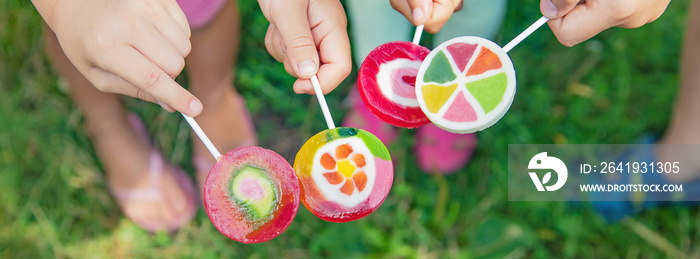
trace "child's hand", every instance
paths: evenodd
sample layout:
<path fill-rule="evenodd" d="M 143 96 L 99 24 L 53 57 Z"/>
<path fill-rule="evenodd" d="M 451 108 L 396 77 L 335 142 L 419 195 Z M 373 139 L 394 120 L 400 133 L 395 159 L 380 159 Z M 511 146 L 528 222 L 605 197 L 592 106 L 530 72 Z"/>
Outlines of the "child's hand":
<path fill-rule="evenodd" d="M 324 93 L 328 93 L 334 89 L 349 75 L 352 66 L 349 41 L 346 29 L 347 22 L 344 10 L 338 0 L 259 0 L 262 11 L 270 23 L 265 40 L 267 50 L 277 60 L 284 63 L 284 67 L 289 74 L 298 78 L 294 84 L 293 88 L 296 93 L 314 94 L 309 78 L 317 74 Z"/>
<path fill-rule="evenodd" d="M 184 68 L 184 57 L 189 54 L 191 47 L 189 39 L 191 33 L 185 16 L 174 0 L 122 0 L 118 1 L 106 0 L 63 0 L 59 1 L 33 0 L 37 9 L 56 35 L 65 54 L 80 72 L 97 88 L 102 91 L 122 94 L 161 104 L 168 111 L 178 110 L 191 116 L 197 116 L 202 110 L 201 102 L 173 80 Z"/>
<path fill-rule="evenodd" d="M 393 8 L 401 13 L 411 22 L 416 26 L 420 25 L 424 25 L 424 30 L 430 33 L 437 33 L 446 23 L 454 12 L 458 11 L 462 8 L 463 2 L 462 0 L 391 0 L 391 4 Z"/>
<path fill-rule="evenodd" d="M 604 30 L 613 27 L 636 28 L 656 20 L 664 12 L 670 1 L 671 0 L 542 0 L 540 8 L 544 16 L 550 18 L 548 24 L 560 42 L 566 46 L 573 46 L 594 36 Z"/>

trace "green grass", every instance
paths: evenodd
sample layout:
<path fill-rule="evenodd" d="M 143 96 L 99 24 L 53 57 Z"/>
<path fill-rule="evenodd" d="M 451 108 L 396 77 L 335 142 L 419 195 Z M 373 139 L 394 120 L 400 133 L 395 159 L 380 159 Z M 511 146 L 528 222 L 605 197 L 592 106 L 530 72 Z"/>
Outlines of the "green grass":
<path fill-rule="evenodd" d="M 575 208 L 559 202 L 507 202 L 507 145 L 521 143 L 631 143 L 646 132 L 662 135 L 670 118 L 678 82 L 680 48 L 685 24 L 688 1 L 673 1 L 666 13 L 657 21 L 640 29 L 611 29 L 572 49 L 561 46 L 547 28 L 540 29 L 510 53 L 517 72 L 519 89 L 511 110 L 498 124 L 478 134 L 479 144 L 471 163 L 456 174 L 442 177 L 425 174 L 416 168 L 411 147 L 413 142 L 411 129 L 402 131 L 400 141 L 390 147 L 396 163 L 395 182 L 389 197 L 379 210 L 362 220 L 343 224 L 330 223 L 318 219 L 301 206 L 296 219 L 285 233 L 265 244 L 245 245 L 230 240 L 218 233 L 201 209 L 195 220 L 173 235 L 150 235 L 125 219 L 108 194 L 101 166 L 82 127 L 83 118 L 66 94 L 65 88 L 43 52 L 40 18 L 28 0 L 6 0 L 0 7 L 0 225 L 0 258 L 75 257 L 186 257 L 205 258 L 232 257 L 275 258 L 342 257 L 471 258 L 560 257 L 573 258 L 700 257 L 700 212 L 697 208 L 675 207 L 652 209 L 618 223 L 609 224 L 588 207 Z M 275 150 L 291 161 L 302 143 L 325 126 L 315 100 L 309 96 L 295 95 L 290 88 L 293 80 L 264 50 L 263 39 L 267 23 L 254 1 L 240 1 L 244 21 L 236 84 L 248 102 L 261 138 L 261 146 Z M 145 118 L 158 144 L 172 161 L 191 171 L 189 128 L 178 115 L 166 113 L 155 105 L 130 100 L 127 106 Z M 503 45 L 539 17 L 538 0 L 510 1 L 505 24 L 495 40 Z M 352 76 L 327 98 L 337 122 L 345 113 L 342 101 L 352 86 Z"/>

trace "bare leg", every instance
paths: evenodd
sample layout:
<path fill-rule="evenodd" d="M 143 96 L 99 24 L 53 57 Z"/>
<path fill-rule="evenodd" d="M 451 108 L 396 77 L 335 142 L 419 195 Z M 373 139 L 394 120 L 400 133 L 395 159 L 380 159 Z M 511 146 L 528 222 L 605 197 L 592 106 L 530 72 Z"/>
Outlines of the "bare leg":
<path fill-rule="evenodd" d="M 238 10 L 236 1 L 230 0 L 222 8 L 219 13 L 210 24 L 203 28 L 193 30 L 191 39 L 192 43 L 192 51 L 186 59 L 186 68 L 190 82 L 190 91 L 202 101 L 204 107 L 202 112 L 197 118 L 198 122 L 218 149 L 223 153 L 233 150 L 246 140 L 254 137 L 254 133 L 247 125 L 247 119 L 242 116 L 242 101 L 233 88 L 233 69 L 236 56 L 239 37 L 239 27 Z M 197 157 L 206 159 L 212 165 L 216 162 L 201 142 L 193 134 L 194 142 L 194 152 Z M 210 168 L 197 168 L 197 175 L 200 191 Z"/>
<path fill-rule="evenodd" d="M 70 94 L 73 100 L 84 114 L 86 119 L 86 127 L 104 167 L 110 186 L 120 188 L 146 188 L 152 185 L 148 176 L 150 150 L 147 142 L 141 139 L 128 123 L 126 113 L 117 95 L 99 91 L 88 82 L 70 62 L 61 49 L 54 33 L 45 25 L 45 38 L 47 50 L 57 70 L 69 83 Z M 131 217 L 135 222 L 152 221 L 165 222 L 172 218 L 181 216 L 186 208 L 184 194 L 174 179 L 171 174 L 161 174 L 164 178 L 159 180 L 163 189 L 167 191 L 165 201 L 131 201 L 127 204 L 123 204 L 125 214 Z"/>
<path fill-rule="evenodd" d="M 697 100 L 700 96 L 700 73 L 696 73 L 700 66 L 700 51 L 697 47 L 700 43 L 700 1 L 691 1 L 690 17 L 687 25 L 683 50 L 681 77 L 681 83 L 672 120 L 664 137 L 660 143 L 662 144 L 700 144 L 700 104 Z M 697 149 L 697 145 L 693 145 L 693 152 L 688 152 L 688 150 L 684 150 L 692 147 L 680 148 L 677 147 L 657 150 L 661 161 L 679 161 L 683 167 L 682 174 L 674 175 L 670 175 L 669 179 L 675 182 L 685 182 L 691 180 L 700 178 L 700 153 Z"/>

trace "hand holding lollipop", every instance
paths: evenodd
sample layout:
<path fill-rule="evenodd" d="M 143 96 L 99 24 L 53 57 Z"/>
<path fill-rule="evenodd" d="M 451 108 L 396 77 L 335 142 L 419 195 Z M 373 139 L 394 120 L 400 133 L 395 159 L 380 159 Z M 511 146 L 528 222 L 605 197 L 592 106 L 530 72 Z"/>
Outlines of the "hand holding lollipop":
<path fill-rule="evenodd" d="M 65 55 L 80 73 L 95 87 L 103 92 L 123 94 L 159 104 L 168 111 L 177 110 L 192 116 L 197 116 L 202 110 L 203 105 L 197 98 L 173 80 L 185 66 L 185 57 L 190 53 L 191 47 L 190 39 L 191 31 L 183 12 L 175 1 L 156 0 L 152 1 L 117 1 L 101 0 L 91 1 L 69 0 L 65 1 L 33 0 L 34 5 L 56 36 Z"/>
<path fill-rule="evenodd" d="M 411 22 L 416 26 L 424 25 L 425 30 L 430 33 L 438 33 L 454 12 L 461 10 L 463 6 L 463 0 L 391 0 L 392 7 L 401 13 Z"/>
<path fill-rule="evenodd" d="M 326 1 L 292 0 L 258 0 L 260 6 L 265 16 L 270 22 L 265 39 L 265 45 L 270 54 L 278 61 L 283 62 L 288 73 L 299 78 L 293 85 L 295 93 L 314 94 L 312 86 L 309 79 L 316 74 L 324 82 L 322 86 L 324 93 L 330 92 L 344 80 L 351 73 L 350 46 L 346 29 L 347 25 L 346 16 L 342 6 L 338 0 Z"/>
<path fill-rule="evenodd" d="M 572 46 L 582 42 L 611 27 L 634 28 L 640 27 L 657 19 L 661 16 L 671 0 L 640 0 L 618 1 L 594 0 L 541 0 L 540 8 L 543 15 L 551 20 L 549 26 L 560 42 L 566 46 Z M 415 25 L 425 24 L 425 30 L 431 33 L 437 33 L 455 12 L 462 8 L 463 0 L 391 0 L 392 6 Z"/>
<path fill-rule="evenodd" d="M 577 0 L 541 0 L 540 7 L 542 14 L 550 19 L 549 25 L 552 31 L 563 45 L 568 46 L 572 46 L 584 41 L 611 27 L 634 28 L 640 27 L 655 20 L 661 16 L 670 2 L 670 0 L 643 0 L 621 1 L 589 0 L 585 1 Z"/>

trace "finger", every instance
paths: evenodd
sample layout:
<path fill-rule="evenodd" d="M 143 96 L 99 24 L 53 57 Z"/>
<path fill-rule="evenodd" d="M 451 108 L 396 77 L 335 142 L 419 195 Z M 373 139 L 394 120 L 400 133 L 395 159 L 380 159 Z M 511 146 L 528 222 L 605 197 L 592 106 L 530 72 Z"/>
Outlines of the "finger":
<path fill-rule="evenodd" d="M 411 15 L 410 21 L 415 25 L 421 25 L 426 23 L 433 15 L 433 0 L 407 0 L 408 4 Z"/>
<path fill-rule="evenodd" d="M 292 76 L 298 78 L 295 71 L 294 72 L 293 66 L 290 60 L 288 59 L 284 59 L 283 62 L 284 67 L 286 72 Z"/>
<path fill-rule="evenodd" d="M 326 94 L 335 89 L 350 73 L 352 68 L 352 64 L 350 48 L 348 36 L 345 30 L 332 30 L 324 37 L 318 37 L 323 39 L 319 45 L 321 61 L 322 64 L 319 69 L 318 75 L 322 90 Z M 302 93 L 313 94 L 314 92 L 309 80 L 296 80 L 294 87 L 295 92 Z"/>
<path fill-rule="evenodd" d="M 157 103 L 157 100 L 149 94 L 132 85 L 121 78 L 112 73 L 96 67 L 94 67 L 89 69 L 87 73 L 85 74 L 87 79 L 99 90 L 105 92 L 119 94 L 136 98 L 149 102 Z"/>
<path fill-rule="evenodd" d="M 299 77 L 294 69 L 290 59 L 285 56 L 286 52 L 284 44 L 282 40 L 281 35 L 278 30 L 274 29 L 270 34 L 271 42 L 271 47 L 273 51 L 277 57 L 273 56 L 277 60 L 283 63 L 285 71 L 290 75 L 294 77 Z"/>
<path fill-rule="evenodd" d="M 350 70 L 346 70 L 341 64 L 325 64 L 319 68 L 319 72 L 317 74 L 323 94 L 328 94 L 340 85 L 343 81 L 349 74 Z M 293 88 L 294 92 L 300 94 L 308 94 L 312 95 L 316 93 L 315 92 L 312 85 L 310 80 L 306 79 L 299 79 L 294 82 Z"/>
<path fill-rule="evenodd" d="M 425 24 L 430 18 L 432 14 L 433 10 L 433 2 L 430 0 L 391 0 L 391 4 L 393 8 L 405 16 L 407 20 L 416 26 Z"/>
<path fill-rule="evenodd" d="M 289 59 L 296 74 L 301 78 L 307 79 L 316 74 L 318 70 L 319 64 L 318 54 L 310 28 L 308 16 L 308 0 L 286 0 L 274 5 L 275 10 L 273 13 L 282 15 L 275 16 L 275 26 L 277 27 L 285 46 L 285 58 Z M 283 21 L 281 17 L 284 17 Z"/>
<path fill-rule="evenodd" d="M 457 8 L 457 6 L 455 6 L 453 1 L 449 0 L 447 1 L 438 1 L 433 4 L 433 9 L 431 17 L 429 21 L 425 25 L 424 30 L 430 33 L 438 33 L 441 29 L 450 18 Z"/>
<path fill-rule="evenodd" d="M 461 0 L 453 0 L 453 5 L 454 3 L 455 8 L 454 12 L 456 12 L 460 11 L 463 7 L 464 2 Z"/>
<path fill-rule="evenodd" d="M 99 66 L 104 68 L 108 72 L 112 73 L 134 86 L 149 94 L 154 98 L 172 107 L 176 110 L 193 117 L 197 116 L 202 110 L 202 103 L 194 96 L 179 85 L 163 71 L 157 66 L 147 59 L 135 49 L 131 48 L 118 48 L 110 55 L 105 55 Z"/>
<path fill-rule="evenodd" d="M 270 24 L 266 33 L 265 40 L 265 45 L 267 50 L 275 60 L 279 62 L 283 62 L 283 58 L 284 54 L 282 48 L 284 43 L 281 38 L 281 36 L 279 32 L 274 25 L 275 24 Z"/>
<path fill-rule="evenodd" d="M 556 19 L 561 17 L 567 14 L 580 3 L 585 1 L 577 0 L 541 0 L 540 4 L 540 8 L 543 15 L 550 19 Z"/>
<path fill-rule="evenodd" d="M 155 103 L 159 105 L 165 110 L 169 112 L 174 112 L 175 110 L 170 106 L 156 99 L 152 96 L 141 89 L 137 88 L 113 74 L 99 68 L 94 67 L 88 70 L 89 71 L 85 74 L 87 79 L 96 86 L 101 85 L 102 89 L 98 88 L 100 91 L 124 95 Z M 100 83 L 93 83 L 98 82 Z"/>
<path fill-rule="evenodd" d="M 162 102 L 158 100 L 156 100 L 156 103 L 159 105 L 165 110 L 171 113 L 177 111 L 169 105 Z M 143 92 L 142 90 L 141 92 Z"/>
<path fill-rule="evenodd" d="M 178 76 L 184 67 L 185 63 L 184 56 L 165 38 L 156 31 L 154 31 L 147 33 L 148 37 L 142 37 L 136 38 L 133 47 L 154 64 L 169 75 L 172 79 Z"/>
<path fill-rule="evenodd" d="M 169 1 L 169 3 L 166 7 L 166 9 L 169 14 L 172 18 L 172 19 L 176 21 L 180 28 L 186 33 L 188 39 L 189 38 L 191 37 L 191 29 L 189 25 L 189 23 L 184 13 L 176 1 Z"/>
<path fill-rule="evenodd" d="M 413 19 L 412 12 L 411 14 L 411 9 L 406 0 L 391 0 L 390 2 L 393 8 L 400 13 L 405 16 L 408 21 L 412 21 Z"/>
<path fill-rule="evenodd" d="M 552 31 L 560 42 L 566 46 L 573 46 L 586 40 L 594 36 L 602 31 L 615 25 L 616 21 L 615 14 L 607 5 L 595 4 L 591 0 L 587 4 L 578 5 L 562 18 L 551 20 L 548 23 Z"/>
<path fill-rule="evenodd" d="M 173 17 L 172 14 L 166 17 L 163 17 L 162 22 L 156 24 L 155 28 L 178 52 L 182 57 L 186 57 L 190 53 L 192 46 L 191 47 L 189 26 L 186 23 L 187 21 L 185 20 L 185 28 L 181 26 L 182 21 L 177 21 L 177 18 Z"/>

